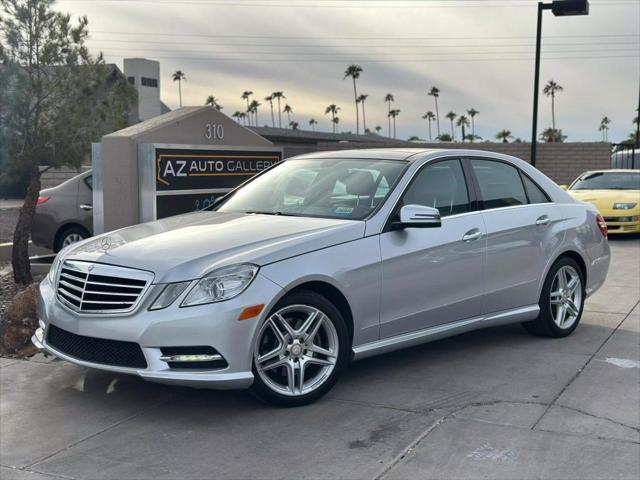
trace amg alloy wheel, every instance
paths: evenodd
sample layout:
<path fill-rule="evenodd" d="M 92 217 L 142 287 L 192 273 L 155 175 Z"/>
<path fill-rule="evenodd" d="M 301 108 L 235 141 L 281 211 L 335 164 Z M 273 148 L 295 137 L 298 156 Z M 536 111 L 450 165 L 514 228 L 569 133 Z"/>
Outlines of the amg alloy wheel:
<path fill-rule="evenodd" d="M 312 292 L 301 292 L 284 299 L 284 304 L 277 305 L 258 331 L 254 347 L 254 369 L 255 379 L 253 390 L 261 398 L 272 403 L 287 406 L 294 406 L 309 403 L 328 391 L 334 383 L 346 357 L 347 344 L 345 340 L 346 331 L 342 317 L 335 307 L 324 298 Z"/>
<path fill-rule="evenodd" d="M 539 315 L 537 319 L 523 323 L 524 328 L 529 332 L 535 335 L 550 337 L 565 337 L 572 333 L 578 325 L 583 311 L 585 295 L 585 285 L 583 273 L 575 260 L 569 257 L 561 257 L 551 268 L 546 277 L 539 300 Z"/>
<path fill-rule="evenodd" d="M 565 265 L 556 272 L 551 288 L 550 299 L 550 307 L 555 324 L 562 329 L 569 329 L 576 321 L 580 313 L 580 309 L 582 302 L 582 284 L 579 273 L 571 265 Z"/>

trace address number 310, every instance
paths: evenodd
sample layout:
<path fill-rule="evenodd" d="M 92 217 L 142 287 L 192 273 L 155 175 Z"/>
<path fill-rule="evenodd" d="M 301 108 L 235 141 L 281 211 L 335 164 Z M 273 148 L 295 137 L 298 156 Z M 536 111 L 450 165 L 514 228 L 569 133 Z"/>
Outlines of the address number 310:
<path fill-rule="evenodd" d="M 224 127 L 222 124 L 218 124 L 212 123 L 214 124 L 207 123 L 205 126 L 205 138 L 209 140 L 220 140 L 224 138 Z"/>

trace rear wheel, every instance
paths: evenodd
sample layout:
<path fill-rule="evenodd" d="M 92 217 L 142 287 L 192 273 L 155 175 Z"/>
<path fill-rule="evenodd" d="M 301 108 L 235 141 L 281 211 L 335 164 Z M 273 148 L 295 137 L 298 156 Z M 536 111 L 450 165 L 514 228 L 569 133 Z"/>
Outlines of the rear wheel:
<path fill-rule="evenodd" d="M 89 237 L 89 233 L 82 227 L 75 225 L 64 227 L 56 236 L 56 240 L 54 246 L 54 250 L 56 253 L 65 247 L 83 240 Z"/>
<path fill-rule="evenodd" d="M 535 335 L 551 337 L 565 337 L 572 333 L 579 324 L 584 306 L 585 293 L 584 278 L 581 270 L 576 261 L 568 257 L 563 257 L 558 260 L 549 271 L 543 287 L 539 303 L 540 311 L 538 318 L 533 321 L 522 323 L 526 330 Z"/>
<path fill-rule="evenodd" d="M 287 296 L 277 304 L 258 331 L 254 347 L 253 371 L 255 379 L 251 391 L 261 399 L 273 404 L 290 407 L 312 403 L 330 390 L 348 361 L 350 348 L 348 333 L 344 319 L 338 309 L 324 297 L 312 291 L 299 291 Z"/>

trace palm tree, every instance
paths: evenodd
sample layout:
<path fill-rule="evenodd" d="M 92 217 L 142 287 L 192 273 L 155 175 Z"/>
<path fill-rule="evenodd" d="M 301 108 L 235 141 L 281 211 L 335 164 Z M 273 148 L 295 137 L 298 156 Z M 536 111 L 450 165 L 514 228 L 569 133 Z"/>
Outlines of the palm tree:
<path fill-rule="evenodd" d="M 600 126 L 598 130 L 603 132 L 603 142 L 607 142 L 607 137 L 609 126 L 611 122 L 609 118 L 605 116 L 601 121 L 601 122 Z"/>
<path fill-rule="evenodd" d="M 382 129 L 383 128 L 379 125 L 378 124 L 375 128 L 376 133 L 379 135 Z"/>
<path fill-rule="evenodd" d="M 429 96 L 433 96 L 435 104 L 436 115 L 437 131 L 439 137 L 440 135 L 439 112 L 438 105 L 438 99 L 440 91 L 437 87 L 433 86 L 428 93 Z"/>
<path fill-rule="evenodd" d="M 556 129 L 555 116 L 555 94 L 563 91 L 563 87 L 558 84 L 552 79 L 544 86 L 543 92 L 547 97 L 551 97 L 552 124 L 553 131 Z"/>
<path fill-rule="evenodd" d="M 368 98 L 368 94 L 362 94 L 357 97 L 356 103 L 361 103 L 362 105 L 363 128 L 366 134 L 367 127 L 366 126 L 365 103 L 366 99 Z"/>
<path fill-rule="evenodd" d="M 313 118 L 312 117 L 309 121 L 309 125 L 311 126 L 313 132 L 314 130 L 315 132 L 315 125 L 318 124 L 317 120 L 316 120 Z"/>
<path fill-rule="evenodd" d="M 340 107 L 334 104 L 331 104 L 325 108 L 325 115 L 330 114 L 331 114 L 332 118 L 332 124 L 333 122 L 332 129 L 333 133 L 336 133 L 336 125 L 338 124 L 339 120 L 338 121 L 334 120 L 337 118 L 336 114 L 340 111 Z"/>
<path fill-rule="evenodd" d="M 451 135 L 452 139 L 455 139 L 454 123 L 453 123 L 457 116 L 457 114 L 456 113 L 451 111 L 452 112 L 447 113 L 446 118 L 450 120 L 451 126 Z"/>
<path fill-rule="evenodd" d="M 509 143 L 509 139 L 513 138 L 511 131 L 502 129 L 504 130 L 497 133 L 495 137 L 497 140 L 501 140 L 503 144 L 504 143 Z"/>
<path fill-rule="evenodd" d="M 472 133 L 471 131 L 472 138 L 475 138 L 475 126 L 474 117 L 480 113 L 480 112 L 472 108 L 468 110 L 467 109 L 467 113 L 471 119 L 471 125 Z"/>
<path fill-rule="evenodd" d="M 456 124 L 457 126 L 461 127 L 461 132 L 462 140 L 463 144 L 466 137 L 465 128 L 466 126 L 467 128 L 470 124 L 469 119 L 463 114 L 458 117 Z"/>
<path fill-rule="evenodd" d="M 343 79 L 346 79 L 347 77 L 351 77 L 353 81 L 354 97 L 355 104 L 356 108 L 356 133 L 359 134 L 359 119 L 358 98 L 356 86 L 356 79 L 359 78 L 360 74 L 363 70 L 361 66 L 354 64 L 350 64 L 347 68 L 344 73 Z"/>
<path fill-rule="evenodd" d="M 258 107 L 262 105 L 256 100 L 252 100 L 249 106 L 250 108 L 250 113 L 252 113 L 254 117 L 254 126 L 258 127 Z"/>
<path fill-rule="evenodd" d="M 246 100 L 247 106 L 247 111 L 249 111 L 250 102 L 249 101 L 251 95 L 253 95 L 253 92 L 251 91 L 244 91 L 242 95 L 241 94 L 241 99 L 242 99 Z"/>
<path fill-rule="evenodd" d="M 272 124 L 273 127 L 275 127 L 275 120 L 274 113 L 273 98 L 274 100 L 273 94 L 270 95 L 264 98 L 265 101 L 269 102 L 271 114 Z"/>
<path fill-rule="evenodd" d="M 243 112 L 237 111 L 232 115 L 233 119 L 234 117 L 239 124 L 240 122 L 241 117 L 242 119 Z"/>
<path fill-rule="evenodd" d="M 240 112 L 238 116 L 238 118 L 242 119 L 244 125 L 248 124 L 247 123 L 247 114 L 244 112 Z"/>
<path fill-rule="evenodd" d="M 340 120 L 338 116 L 334 116 L 336 117 L 333 117 L 331 121 L 332 121 L 333 125 L 333 133 L 336 133 L 336 128 L 339 123 Z"/>
<path fill-rule="evenodd" d="M 390 116 L 391 108 L 391 103 L 395 101 L 394 97 L 391 93 L 387 93 L 384 99 L 384 100 L 387 104 L 388 108 L 388 137 L 391 137 L 391 114 Z"/>
<path fill-rule="evenodd" d="M 291 118 L 290 116 L 293 111 L 292 107 L 289 104 L 285 104 L 285 105 L 283 109 L 283 113 L 286 113 L 287 115 L 289 125 L 291 122 Z"/>
<path fill-rule="evenodd" d="M 211 106 L 213 108 L 218 111 L 222 110 L 223 106 L 218 103 L 218 99 L 216 99 L 213 95 L 209 95 L 206 100 L 205 105 Z"/>
<path fill-rule="evenodd" d="M 299 126 L 299 123 L 294 121 L 291 121 L 289 124 L 289 125 L 293 130 L 297 130 Z"/>
<path fill-rule="evenodd" d="M 400 111 L 399 109 L 393 109 L 395 110 L 391 110 L 388 114 L 389 117 L 393 119 L 393 137 L 395 140 L 396 136 L 396 117 L 399 115 Z"/>
<path fill-rule="evenodd" d="M 567 137 L 562 134 L 562 129 L 546 128 L 540 135 L 540 139 L 545 142 L 550 143 L 562 143 Z"/>
<path fill-rule="evenodd" d="M 277 92 L 273 92 L 271 96 L 275 99 L 277 99 L 278 107 L 278 112 L 279 128 L 282 128 L 281 117 L 281 99 L 286 99 L 286 97 L 282 91 L 275 91 Z"/>
<path fill-rule="evenodd" d="M 435 116 L 432 111 L 428 111 L 420 118 L 425 119 L 428 121 L 428 130 L 429 140 L 431 141 L 433 140 L 432 135 L 432 122 L 434 118 L 435 120 Z"/>
<path fill-rule="evenodd" d="M 173 81 L 176 82 L 177 80 L 179 87 L 179 104 L 181 108 L 182 106 L 182 101 L 181 82 L 182 80 L 186 80 L 186 76 L 185 73 L 180 70 L 177 70 L 172 76 Z"/>

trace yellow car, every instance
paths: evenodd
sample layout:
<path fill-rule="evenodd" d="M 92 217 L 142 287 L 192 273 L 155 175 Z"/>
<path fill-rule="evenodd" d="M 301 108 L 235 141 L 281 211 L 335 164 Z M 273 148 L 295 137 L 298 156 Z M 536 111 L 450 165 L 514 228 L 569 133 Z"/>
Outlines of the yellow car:
<path fill-rule="evenodd" d="M 617 169 L 611 170 L 588 171 L 579 176 L 566 190 L 576 199 L 593 204 L 605 219 L 609 233 L 640 233 L 640 170 L 628 170 Z"/>

